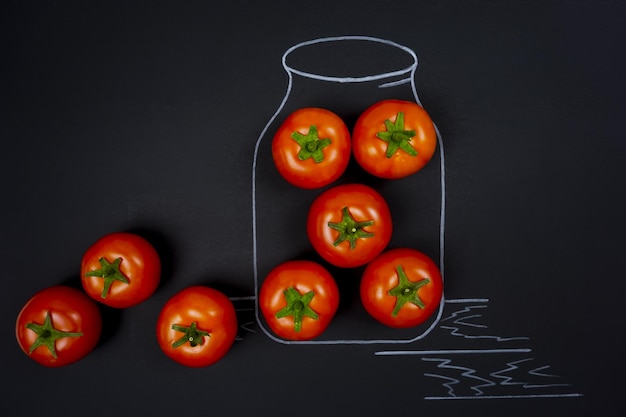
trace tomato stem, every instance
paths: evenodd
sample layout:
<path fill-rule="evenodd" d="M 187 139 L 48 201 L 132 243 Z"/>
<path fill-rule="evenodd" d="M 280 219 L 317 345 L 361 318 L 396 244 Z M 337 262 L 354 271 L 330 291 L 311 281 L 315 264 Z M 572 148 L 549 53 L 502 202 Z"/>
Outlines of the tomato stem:
<path fill-rule="evenodd" d="M 309 305 L 309 304 L 315 295 L 314 291 L 310 291 L 303 295 L 294 288 L 289 286 L 283 293 L 286 299 L 287 305 L 275 314 L 275 318 L 281 318 L 289 316 L 293 316 L 294 326 L 294 332 L 300 332 L 302 327 L 302 322 L 305 317 L 309 317 L 314 319 L 318 319 L 318 315 Z"/>
<path fill-rule="evenodd" d="M 120 265 L 122 261 L 122 258 L 118 258 L 111 264 L 106 258 L 102 257 L 98 260 L 102 268 L 96 270 L 90 271 L 85 274 L 87 276 L 99 277 L 104 279 L 104 285 L 101 294 L 101 298 L 105 299 L 109 293 L 111 285 L 115 281 L 119 281 L 129 285 L 129 281 L 127 278 L 120 270 Z"/>
<path fill-rule="evenodd" d="M 183 345 L 187 342 L 193 347 L 204 344 L 204 336 L 211 337 L 210 333 L 206 331 L 197 328 L 197 322 L 193 321 L 189 327 L 173 324 L 171 327 L 172 329 L 184 333 L 184 335 L 171 344 L 173 348 L 177 348 Z"/>
<path fill-rule="evenodd" d="M 48 311 L 43 325 L 31 322 L 27 323 L 25 327 L 33 331 L 37 334 L 37 338 L 30 348 L 28 353 L 31 353 L 41 346 L 46 346 L 55 359 L 57 358 L 55 343 L 57 339 L 68 337 L 79 337 L 84 334 L 81 332 L 66 332 L 55 329 L 53 326 L 50 312 Z"/>
<path fill-rule="evenodd" d="M 339 237 L 333 242 L 333 246 L 337 246 L 344 241 L 348 241 L 350 245 L 350 249 L 355 249 L 357 240 L 361 238 L 369 238 L 374 236 L 374 233 L 371 233 L 364 230 L 364 227 L 370 226 L 374 224 L 373 220 L 358 222 L 353 218 L 347 206 L 342 209 L 342 220 L 339 222 L 328 222 L 329 227 L 339 232 Z"/>
<path fill-rule="evenodd" d="M 392 316 L 396 317 L 399 313 L 401 309 L 407 302 L 415 305 L 422 309 L 426 308 L 423 301 L 419 296 L 418 292 L 420 288 L 430 283 L 429 278 L 423 278 L 420 280 L 414 282 L 409 280 L 402 266 L 398 265 L 396 268 L 398 276 L 399 282 L 397 286 L 388 291 L 388 294 L 396 297 L 396 301 Z"/>
<path fill-rule="evenodd" d="M 297 131 L 292 132 L 291 137 L 302 147 L 298 153 L 298 159 L 302 161 L 312 158 L 315 163 L 321 163 L 324 159 L 323 149 L 331 144 L 332 142 L 330 138 L 319 139 L 317 128 L 315 125 L 311 125 L 308 133 L 304 135 Z"/>
<path fill-rule="evenodd" d="M 402 112 L 397 113 L 395 124 L 388 119 L 384 123 L 387 131 L 382 131 L 377 133 L 376 136 L 380 139 L 387 142 L 386 157 L 390 158 L 400 149 L 407 153 L 409 155 L 413 157 L 417 156 L 418 152 L 414 149 L 410 143 L 412 137 L 416 135 L 416 130 L 405 130 L 404 125 L 404 113 Z"/>

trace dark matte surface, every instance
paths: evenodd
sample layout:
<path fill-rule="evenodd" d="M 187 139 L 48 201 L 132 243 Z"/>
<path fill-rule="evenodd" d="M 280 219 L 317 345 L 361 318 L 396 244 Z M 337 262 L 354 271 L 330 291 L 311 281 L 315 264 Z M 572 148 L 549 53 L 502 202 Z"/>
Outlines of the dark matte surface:
<path fill-rule="evenodd" d="M 623 296 L 624 206 L 625 31 L 626 8 L 620 1 L 386 2 L 385 6 L 360 2 L 273 2 L 271 7 L 251 2 L 6 2 L 1 7 L 3 72 L 0 174 L 4 196 L 1 209 L 4 289 L 0 293 L 1 327 L 7 338 L 2 345 L 3 415 L 30 416 L 60 406 L 65 416 L 172 415 L 197 411 L 199 415 L 292 415 L 296 407 L 305 407 L 302 416 L 367 415 L 510 415 L 624 416 L 624 332 Z M 237 301 L 242 326 L 240 338 L 226 358 L 208 369 L 186 369 L 164 357 L 155 342 L 154 329 L 160 306 L 179 289 L 199 283 L 215 286 L 235 298 L 253 294 L 252 165 L 256 140 L 284 96 L 288 80 L 279 60 L 286 49 L 298 42 L 335 35 L 369 35 L 398 42 L 417 52 L 420 64 L 414 79 L 421 99 L 444 136 L 446 161 L 446 295 L 449 300 L 481 298 L 467 320 L 478 335 L 495 334 L 512 340 L 455 337 L 448 322 L 419 343 L 400 347 L 414 351 L 512 347 L 524 350 L 526 356 L 465 355 L 465 364 L 437 362 L 429 355 L 375 355 L 398 348 L 385 345 L 286 345 L 272 340 L 257 327 L 251 301 Z M 115 230 L 137 231 L 155 243 L 164 260 L 163 282 L 155 295 L 143 304 L 120 312 L 104 308 L 105 332 L 98 348 L 82 361 L 62 369 L 46 369 L 29 360 L 14 342 L 14 322 L 21 307 L 34 292 L 57 283 L 77 284 L 81 254 L 97 237 Z M 498 369 L 531 363 L 530 368 L 555 385 L 540 391 L 528 385 L 511 385 Z M 478 377 L 499 383 L 498 399 L 468 400 L 457 397 L 484 397 L 471 387 L 485 382 Z M 456 401 L 442 385 L 467 370 L 475 385 L 455 384 Z M 291 211 L 290 196 L 267 210 Z M 404 208 L 423 200 L 415 193 Z M 345 309 L 359 314 L 358 303 Z"/>

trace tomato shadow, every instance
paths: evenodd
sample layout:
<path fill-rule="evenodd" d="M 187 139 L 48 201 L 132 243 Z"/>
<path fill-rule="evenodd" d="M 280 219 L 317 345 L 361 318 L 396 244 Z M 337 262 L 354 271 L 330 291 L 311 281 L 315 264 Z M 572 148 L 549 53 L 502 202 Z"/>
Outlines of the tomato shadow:
<path fill-rule="evenodd" d="M 388 181 L 374 176 L 365 171 L 358 163 L 352 155 L 350 160 L 342 177 L 334 183 L 329 185 L 327 188 L 333 187 L 340 184 L 357 183 L 365 184 L 377 190 Z"/>
<path fill-rule="evenodd" d="M 98 344 L 98 348 L 99 348 L 111 341 L 117 333 L 120 327 L 124 314 L 124 309 L 117 309 L 99 304 L 100 309 L 102 317 L 102 331 L 100 339 Z"/>

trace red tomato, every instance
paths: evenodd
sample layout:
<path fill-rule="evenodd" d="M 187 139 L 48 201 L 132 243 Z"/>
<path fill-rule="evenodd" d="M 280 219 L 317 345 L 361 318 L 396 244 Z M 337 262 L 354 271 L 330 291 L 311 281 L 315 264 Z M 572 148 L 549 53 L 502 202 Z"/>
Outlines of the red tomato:
<path fill-rule="evenodd" d="M 400 248 L 387 251 L 376 258 L 365 268 L 360 286 L 360 294 L 362 303 L 368 313 L 378 321 L 390 327 L 399 328 L 414 327 L 426 321 L 439 307 L 443 292 L 443 284 L 440 272 L 435 263 L 426 255 L 416 250 L 407 248 Z"/>
<path fill-rule="evenodd" d="M 428 114 L 421 106 L 414 102 L 398 100 L 385 100 L 375 104 L 367 109 L 358 119 L 353 130 L 352 142 L 353 146 L 353 153 L 358 164 L 371 174 L 381 178 L 392 179 L 405 177 L 422 169 L 431 159 L 435 151 L 437 143 L 437 137 L 433 122 Z"/>
<path fill-rule="evenodd" d="M 235 341 L 238 329 L 236 311 L 230 299 L 220 291 L 204 286 L 190 286 L 176 294 L 166 302 L 158 317 L 156 330 L 159 346 L 168 357 L 181 364 L 190 367 L 204 367 L 215 363 L 226 355 Z"/>
<path fill-rule="evenodd" d="M 101 335 L 102 323 L 100 310 L 95 302 L 81 291 L 70 287 L 60 285 L 47 288 L 35 294 L 24 306 L 19 313 L 16 323 L 16 335 L 19 346 L 30 358 L 45 366 L 52 367 L 58 367 L 70 364 L 83 358 L 95 348 Z"/>
<path fill-rule="evenodd" d="M 135 234 L 119 232 L 105 235 L 87 249 L 82 259 L 81 270 L 81 281 L 84 289 L 94 299 L 108 306 L 118 308 L 125 308 L 141 303 L 152 295 L 157 288 L 160 280 L 161 266 L 159 255 L 153 246 L 145 239 Z"/>
<path fill-rule="evenodd" d="M 370 261 L 384 250 L 390 241 L 393 227 L 390 211 L 384 198 L 376 191 L 370 187 L 360 184 L 344 184 L 328 189 L 317 197 L 310 207 L 307 222 L 307 231 L 308 237 L 315 250 L 327 261 L 335 266 L 347 268 L 361 266 Z"/>
<path fill-rule="evenodd" d="M 271 330 L 279 337 L 289 340 L 308 340 L 316 338 L 324 332 L 332 320 L 338 308 L 339 302 L 339 291 L 335 281 L 329 272 L 318 263 L 306 260 L 292 260 L 281 264 L 272 270 L 265 279 L 261 287 L 259 295 L 259 305 L 262 313 Z"/>
<path fill-rule="evenodd" d="M 303 108 L 289 115 L 277 131 L 272 141 L 272 153 L 274 162 L 280 174 L 290 183 L 301 188 L 310 189 L 317 188 L 330 184 L 339 178 L 345 170 L 351 156 L 351 150 L 350 133 L 342 119 L 331 111 L 319 108 Z"/>

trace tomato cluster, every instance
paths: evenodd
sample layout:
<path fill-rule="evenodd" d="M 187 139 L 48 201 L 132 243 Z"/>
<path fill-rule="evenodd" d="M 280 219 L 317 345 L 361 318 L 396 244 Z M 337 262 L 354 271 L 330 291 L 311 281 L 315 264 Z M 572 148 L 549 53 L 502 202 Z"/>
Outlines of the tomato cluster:
<path fill-rule="evenodd" d="M 413 327 L 423 323 L 437 310 L 443 295 L 443 283 L 439 268 L 426 254 L 411 248 L 388 249 L 393 230 L 391 211 L 384 197 L 371 186 L 360 183 L 332 184 L 342 176 L 352 156 L 365 172 L 381 179 L 399 179 L 416 173 L 428 163 L 435 153 L 437 142 L 435 127 L 426 111 L 418 103 L 391 99 L 376 103 L 364 111 L 356 121 L 351 135 L 342 118 L 327 110 L 313 107 L 300 109 L 288 116 L 276 132 L 272 144 L 272 155 L 277 171 L 291 184 L 307 190 L 330 186 L 313 200 L 306 219 L 306 232 L 311 245 L 324 262 L 339 268 L 365 267 L 360 283 L 360 298 L 363 306 L 370 315 L 384 325 L 395 328 Z M 339 293 L 335 280 L 322 264 L 308 260 L 289 260 L 273 269 L 262 283 L 259 294 L 259 306 L 267 324 L 276 335 L 288 340 L 309 340 L 317 337 L 325 331 L 338 309 Z"/>
<path fill-rule="evenodd" d="M 390 327 L 411 327 L 421 324 L 436 311 L 442 297 L 443 287 L 441 275 L 435 263 L 423 253 L 411 248 L 388 249 L 393 229 L 391 210 L 382 195 L 369 185 L 353 183 L 333 186 L 317 196 L 311 205 L 306 220 L 306 230 L 311 245 L 325 262 L 339 268 L 365 267 L 360 284 L 360 295 L 364 308 L 373 318 Z M 385 100 L 370 107 L 358 118 L 351 134 L 341 118 L 328 110 L 317 108 L 300 109 L 289 116 L 276 132 L 272 145 L 272 155 L 278 172 L 292 185 L 307 189 L 317 189 L 331 185 L 343 175 L 352 156 L 365 171 L 378 178 L 395 179 L 414 174 L 427 164 L 436 150 L 435 128 L 427 113 L 416 103 L 398 100 Z M 82 359 L 96 347 L 101 335 L 103 320 L 100 305 L 119 309 L 132 307 L 148 299 L 159 287 L 161 272 L 161 261 L 156 249 L 145 239 L 133 233 L 116 232 L 103 236 L 83 253 L 80 271 L 80 281 L 84 291 L 68 286 L 58 285 L 41 290 L 31 297 L 18 314 L 15 331 L 19 346 L 30 358 L 45 366 L 56 367 L 67 365 Z M 181 290 L 163 305 L 156 322 L 156 337 L 161 350 L 172 360 L 189 367 L 201 367 L 213 364 L 223 358 L 234 343 L 238 328 L 236 312 L 230 299 L 218 290 L 197 284 Z M 257 299 L 263 316 L 276 336 L 291 340 L 308 340 L 321 336 L 337 313 L 340 297 L 338 286 L 330 271 L 320 263 L 309 260 L 288 260 L 274 268 L 264 280 Z"/>
<path fill-rule="evenodd" d="M 161 259 L 153 245 L 137 234 L 124 232 L 114 232 L 102 237 L 86 250 L 82 257 L 80 279 L 84 291 L 65 285 L 59 285 L 43 289 L 31 297 L 21 310 L 16 321 L 16 335 L 19 346 L 30 358 L 45 366 L 56 367 L 67 365 L 82 359 L 96 347 L 100 338 L 103 318 L 98 304 L 119 309 L 135 306 L 149 298 L 158 288 L 161 275 Z M 165 303 L 158 317 L 156 331 L 158 344 L 166 355 L 184 365 L 194 367 L 206 366 L 215 363 L 227 353 L 236 338 L 238 326 L 236 313 L 232 302 L 222 293 L 206 286 L 192 286 L 181 291 Z"/>

